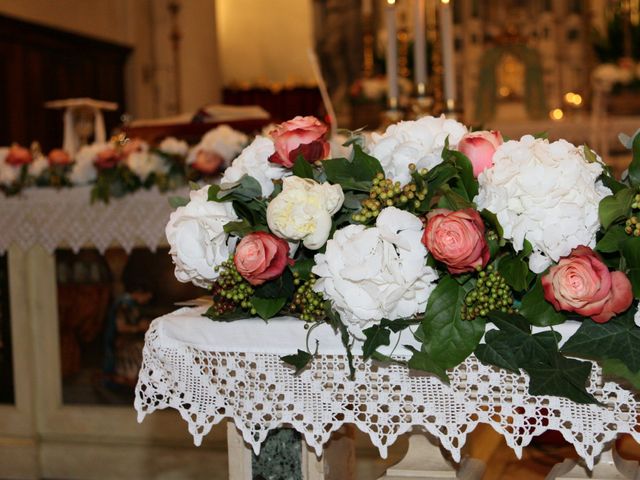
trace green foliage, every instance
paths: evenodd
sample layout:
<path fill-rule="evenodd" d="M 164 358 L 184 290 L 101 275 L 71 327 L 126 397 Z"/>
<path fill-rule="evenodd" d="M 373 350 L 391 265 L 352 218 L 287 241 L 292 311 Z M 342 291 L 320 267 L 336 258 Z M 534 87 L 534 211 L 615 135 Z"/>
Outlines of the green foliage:
<path fill-rule="evenodd" d="M 298 156 L 294 164 L 292 169 L 293 175 L 302 178 L 314 179 L 314 173 L 312 165 L 308 162 L 302 156 Z"/>
<path fill-rule="evenodd" d="M 184 197 L 178 196 L 173 196 L 169 197 L 168 201 L 170 205 L 173 209 L 176 209 L 180 207 L 185 206 L 189 203 L 189 199 Z"/>
<path fill-rule="evenodd" d="M 547 301 L 544 297 L 544 291 L 542 286 L 540 277 L 538 277 L 532 289 L 523 296 L 519 312 L 523 316 L 533 325 L 540 326 L 550 326 L 560 324 L 567 320 L 564 313 L 556 311 L 552 304 Z"/>
<path fill-rule="evenodd" d="M 295 369 L 295 375 L 297 375 L 303 371 L 309 364 L 312 360 L 313 356 L 311 353 L 298 349 L 297 353 L 295 354 L 279 357 L 283 362 L 294 367 Z"/>
<path fill-rule="evenodd" d="M 509 286 L 516 291 L 522 291 L 528 288 L 529 270 L 527 263 L 521 258 L 518 256 L 508 255 L 499 259 L 498 266 L 498 270 Z"/>
<path fill-rule="evenodd" d="M 626 313 L 617 316 L 605 323 L 600 324 L 589 319 L 585 319 L 578 330 L 562 347 L 562 352 L 573 356 L 595 359 L 612 359 L 621 361 L 633 374 L 638 373 L 640 369 L 640 329 L 634 324 L 633 313 L 630 308 Z"/>
<path fill-rule="evenodd" d="M 264 298 L 266 297 L 253 296 L 250 300 L 251 304 L 257 313 L 262 319 L 266 320 L 274 316 L 283 308 L 287 301 L 287 297 Z"/>
<path fill-rule="evenodd" d="M 627 275 L 632 285 L 634 297 L 636 298 L 640 298 L 640 237 L 629 237 L 621 245 L 621 252 L 627 267 Z"/>
<path fill-rule="evenodd" d="M 520 369 L 525 370 L 530 378 L 529 393 L 535 395 L 551 395 L 565 397 L 579 403 L 596 403 L 595 399 L 585 389 L 591 370 L 591 364 L 564 357 L 558 350 L 557 345 L 561 335 L 551 331 L 531 334 L 527 319 L 517 314 L 508 314 L 494 312 L 490 314 L 490 319 L 498 330 L 488 331 L 485 337 L 485 344 L 477 346 L 475 353 L 479 361 L 516 372 Z"/>
<path fill-rule="evenodd" d="M 294 279 L 293 275 L 290 269 L 285 269 L 280 276 L 261 285 L 255 288 L 255 296 L 257 297 L 269 299 L 290 298 L 293 294 L 295 290 Z"/>
<path fill-rule="evenodd" d="M 632 147 L 632 161 L 629 167 L 629 180 L 632 186 L 637 188 L 640 187 L 640 134 L 636 134 L 633 140 Z"/>
<path fill-rule="evenodd" d="M 371 357 L 378 347 L 390 345 L 390 330 L 379 324 L 370 327 L 362 331 L 366 336 L 363 346 L 363 356 L 365 360 Z"/>
<path fill-rule="evenodd" d="M 354 157 L 352 161 L 343 158 L 331 159 L 322 162 L 322 167 L 328 181 L 335 184 L 340 184 L 344 190 L 349 190 L 365 192 L 369 192 L 374 177 L 379 173 L 384 173 L 379 161 L 373 157 L 365 153 L 359 145 L 354 144 Z"/>
<path fill-rule="evenodd" d="M 608 196 L 601 200 L 599 207 L 599 216 L 600 222 L 605 230 L 614 223 L 627 217 L 629 213 L 634 199 L 635 193 L 632 189 L 625 188 L 610 196 Z"/>
<path fill-rule="evenodd" d="M 618 381 L 622 380 L 622 381 L 630 384 L 635 389 L 640 391 L 640 372 L 632 373 L 622 361 L 613 359 L 608 359 L 601 362 L 602 369 L 604 377 L 612 377 Z"/>
<path fill-rule="evenodd" d="M 625 233 L 623 225 L 613 225 L 607 231 L 601 239 L 597 242 L 596 249 L 597 250 L 602 253 L 612 253 L 620 251 L 622 243 L 630 237 Z"/>

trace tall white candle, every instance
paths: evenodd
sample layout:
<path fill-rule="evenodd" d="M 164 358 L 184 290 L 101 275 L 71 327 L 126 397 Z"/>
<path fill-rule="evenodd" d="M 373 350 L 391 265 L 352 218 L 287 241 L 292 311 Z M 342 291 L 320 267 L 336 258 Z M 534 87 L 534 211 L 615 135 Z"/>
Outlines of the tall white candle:
<path fill-rule="evenodd" d="M 387 0 L 387 5 L 385 11 L 385 15 L 387 35 L 387 52 L 386 61 L 388 88 L 389 109 L 396 109 L 398 106 L 398 64 L 397 41 L 396 11 L 395 6 L 395 0 Z"/>
<path fill-rule="evenodd" d="M 452 110 L 455 108 L 456 96 L 456 80 L 454 58 L 454 44 L 452 18 L 450 0 L 440 0 L 439 10 L 440 18 L 440 30 L 442 49 L 442 61 L 444 73 L 444 94 L 445 106 L 447 110 Z"/>
<path fill-rule="evenodd" d="M 426 56 L 426 31 L 425 0 L 414 0 L 414 17 L 415 21 L 414 36 L 414 57 L 415 83 L 418 96 L 424 96 L 426 93 L 427 73 Z"/>

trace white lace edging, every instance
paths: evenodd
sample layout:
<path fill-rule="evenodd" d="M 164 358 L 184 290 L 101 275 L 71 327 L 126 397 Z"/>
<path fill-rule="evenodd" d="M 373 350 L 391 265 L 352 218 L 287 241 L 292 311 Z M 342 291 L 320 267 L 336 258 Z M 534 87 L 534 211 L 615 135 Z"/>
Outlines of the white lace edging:
<path fill-rule="evenodd" d="M 628 433 L 640 442 L 640 431 L 636 417 L 640 405 L 631 393 L 613 382 L 603 383 L 599 368 L 594 366 L 588 390 L 604 405 L 582 405 L 557 397 L 532 396 L 528 394 L 528 377 L 483 365 L 473 356 L 450 372 L 451 384 L 447 386 L 433 376 L 419 374 L 399 365 L 381 365 L 355 357 L 356 378 L 350 381 L 346 355 L 320 355 L 299 377 L 274 354 L 205 351 L 188 345 L 164 347 L 159 343 L 158 322 L 154 322 L 147 334 L 135 399 L 139 422 L 155 410 L 171 407 L 179 411 L 198 446 L 213 426 L 225 418 L 232 419 L 256 454 L 270 430 L 286 425 L 300 432 L 319 456 L 333 432 L 348 422 L 366 433 L 384 458 L 390 445 L 413 427 L 422 427 L 438 439 L 458 462 L 467 436 L 480 423 L 489 424 L 504 437 L 519 458 L 531 439 L 547 430 L 559 430 L 591 469 L 605 445 L 621 433 Z"/>

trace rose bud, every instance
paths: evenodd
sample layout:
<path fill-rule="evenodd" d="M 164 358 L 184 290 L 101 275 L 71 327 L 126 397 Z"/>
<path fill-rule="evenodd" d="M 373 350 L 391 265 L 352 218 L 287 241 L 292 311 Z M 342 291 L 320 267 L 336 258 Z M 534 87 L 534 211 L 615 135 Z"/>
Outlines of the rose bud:
<path fill-rule="evenodd" d="M 98 153 L 94 162 L 95 166 L 99 169 L 107 169 L 116 167 L 121 160 L 122 156 L 114 147 L 110 147 L 104 150 L 103 150 Z"/>
<path fill-rule="evenodd" d="M 463 136 L 458 145 L 458 150 L 469 158 L 473 167 L 473 175 L 477 178 L 482 171 L 493 166 L 493 156 L 498 147 L 503 143 L 503 139 L 501 133 L 497 131 L 479 131 L 467 133 Z"/>
<path fill-rule="evenodd" d="M 68 153 L 61 149 L 54 149 L 49 152 L 48 158 L 49 164 L 53 166 L 56 165 L 66 165 L 71 164 L 72 160 Z"/>
<path fill-rule="evenodd" d="M 251 284 L 255 286 L 260 285 L 269 280 L 279 277 L 290 262 L 289 255 L 289 246 L 287 242 L 269 233 L 259 231 L 246 235 L 238 244 L 234 256 L 234 263 L 239 273 Z"/>
<path fill-rule="evenodd" d="M 324 138 L 328 130 L 327 126 L 312 116 L 298 116 L 293 119 L 278 125 L 270 134 L 274 142 L 276 151 L 270 156 L 269 160 L 288 168 L 292 167 L 299 156 L 301 156 L 309 163 L 324 159 L 330 154 L 330 145 Z"/>
<path fill-rule="evenodd" d="M 623 312 L 629 308 L 633 300 L 632 289 L 629 279 L 623 272 L 618 271 L 610 272 L 608 268 L 593 250 L 584 246 L 580 246 L 572 250 L 569 256 L 561 258 L 557 265 L 551 267 L 548 273 L 542 277 L 541 281 L 544 291 L 545 299 L 551 303 L 556 310 L 562 310 L 576 313 L 583 316 L 590 317 L 597 323 L 604 323 L 610 320 L 615 314 Z"/>
<path fill-rule="evenodd" d="M 191 162 L 191 167 L 204 175 L 210 176 L 215 174 L 220 168 L 224 161 L 222 157 L 218 153 L 201 149 L 198 152 L 192 164 Z"/>
<path fill-rule="evenodd" d="M 19 166 L 29 164 L 32 160 L 32 156 L 30 150 L 24 147 L 15 144 L 10 147 L 5 160 L 6 163 L 13 166 Z"/>
<path fill-rule="evenodd" d="M 484 236 L 485 226 L 477 211 L 470 209 L 455 211 L 444 209 L 435 209 L 427 215 L 427 225 L 422 237 L 422 242 L 433 257 L 446 265 L 449 272 L 455 274 L 473 271 L 480 267 L 486 266 L 490 257 L 489 249 Z"/>

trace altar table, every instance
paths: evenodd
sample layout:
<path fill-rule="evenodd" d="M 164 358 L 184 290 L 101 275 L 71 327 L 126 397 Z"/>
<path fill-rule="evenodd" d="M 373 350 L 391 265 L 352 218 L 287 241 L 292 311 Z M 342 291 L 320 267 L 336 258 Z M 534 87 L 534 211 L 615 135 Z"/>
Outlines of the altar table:
<path fill-rule="evenodd" d="M 147 334 L 135 402 L 139 422 L 155 410 L 171 407 L 179 411 L 197 445 L 213 426 L 226 419 L 234 423 L 246 443 L 257 453 L 270 430 L 286 425 L 301 433 L 307 445 L 320 456 L 332 433 L 345 424 L 352 424 L 368 435 L 382 457 L 399 436 L 417 427 L 435 437 L 457 463 L 461 461 L 461 450 L 469 433 L 480 423 L 488 424 L 505 437 L 507 443 L 519 457 L 523 447 L 546 430 L 557 430 L 571 443 L 590 470 L 605 446 L 619 434 L 628 433 L 640 441 L 639 404 L 632 394 L 615 383 L 602 381 L 600 370 L 594 365 L 589 390 L 603 405 L 583 405 L 558 397 L 532 396 L 528 394 L 528 377 L 483 365 L 473 355 L 450 372 L 450 386 L 430 375 L 424 375 L 401 366 L 361 360 L 361 347 L 354 345 L 355 380 L 349 378 L 348 359 L 339 336 L 325 323 L 308 332 L 303 321 L 286 317 L 269 320 L 253 319 L 231 322 L 212 321 L 202 316 L 207 306 L 180 309 L 153 322 Z M 305 348 L 318 352 L 311 365 L 298 375 L 280 360 L 280 356 L 294 353 Z M 409 351 L 403 346 L 414 342 L 409 332 L 404 332 L 381 352 L 399 358 L 408 357 Z M 575 324 L 558 328 L 565 339 L 575 330 Z"/>

